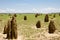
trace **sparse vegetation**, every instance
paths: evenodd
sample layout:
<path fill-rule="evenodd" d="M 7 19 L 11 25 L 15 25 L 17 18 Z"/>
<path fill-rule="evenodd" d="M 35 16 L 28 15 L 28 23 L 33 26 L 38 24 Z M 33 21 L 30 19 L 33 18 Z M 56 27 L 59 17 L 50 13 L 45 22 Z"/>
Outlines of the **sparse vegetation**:
<path fill-rule="evenodd" d="M 46 15 L 47 14 L 42 14 L 42 15 L 36 18 L 35 19 L 35 14 L 20 14 L 22 15 L 18 14 L 17 15 L 16 19 L 17 23 L 17 29 L 16 33 L 18 30 L 18 36 L 24 35 L 23 36 L 25 40 L 25 38 L 29 38 L 28 39 L 31 40 L 30 37 L 35 38 L 36 36 L 35 35 L 37 34 L 38 36 L 38 33 L 43 33 L 40 35 L 46 34 L 44 33 L 48 31 L 46 31 L 49 26 L 48 27 L 49 24 L 52 25 L 48 22 L 50 21 L 46 22 L 45 23 L 44 19 Z M 0 33 L 5 31 L 3 30 L 7 28 L 4 28 L 6 24 L 7 23 L 8 25 L 7 21 L 8 21 L 9 18 L 13 18 L 7 15 L 9 14 L 0 14 L 0 19 L 3 21 L 0 21 Z M 51 19 L 51 17 L 54 21 L 54 23 L 52 24 L 54 24 L 56 29 L 58 30 L 56 31 L 60 31 L 60 19 L 58 18 L 60 18 L 59 14 L 56 14 L 56 17 L 54 19 L 53 16 L 55 14 L 51 14 L 51 16 L 48 16 L 48 20 L 52 20 Z M 41 23 L 39 27 L 40 27 L 40 29 L 36 29 L 36 25 L 38 22 L 38 20 L 40 20 L 40 24 Z M 27 19 L 28 17 L 27 21 L 24 21 L 24 17 L 25 15 Z M 53 35 L 55 31 L 55 30 L 53 29 L 54 30 Z M 13 15 L 12 13 L 11 16 Z M 4 33 L 3 35 L 5 35 Z M 34 37 L 32 37 L 33 35 Z M 48 15 L 49 15 L 49 14 L 48 13 Z M 4 16 L 1 16 L 2 15 Z M 45 36 L 44 35 L 44 37 L 45 37 Z M 40 38 L 40 37 L 39 36 L 39 38 Z M 26 40 L 27 40 L 27 39 L 26 39 Z"/>

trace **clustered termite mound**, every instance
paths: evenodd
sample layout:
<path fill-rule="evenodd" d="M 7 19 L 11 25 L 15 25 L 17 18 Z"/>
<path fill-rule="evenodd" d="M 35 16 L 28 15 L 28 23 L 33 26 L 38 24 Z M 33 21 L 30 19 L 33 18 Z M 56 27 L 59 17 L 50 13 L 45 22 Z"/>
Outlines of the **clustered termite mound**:
<path fill-rule="evenodd" d="M 44 22 L 49 22 L 49 17 L 47 13 L 45 16 Z"/>
<path fill-rule="evenodd" d="M 54 33 L 56 29 L 54 23 L 53 19 L 52 21 L 51 19 L 48 27 L 48 32 L 50 33 Z"/>
<path fill-rule="evenodd" d="M 8 20 L 7 26 L 4 27 L 4 32 L 3 30 L 4 34 L 8 34 L 7 35 L 6 39 L 17 39 L 17 28 L 16 17 L 14 16 L 10 19 L 12 20 Z"/>
<path fill-rule="evenodd" d="M 36 24 L 36 27 L 39 28 L 41 27 L 41 22 L 39 20 Z"/>
<path fill-rule="evenodd" d="M 24 20 L 27 20 L 27 16 L 24 16 Z"/>

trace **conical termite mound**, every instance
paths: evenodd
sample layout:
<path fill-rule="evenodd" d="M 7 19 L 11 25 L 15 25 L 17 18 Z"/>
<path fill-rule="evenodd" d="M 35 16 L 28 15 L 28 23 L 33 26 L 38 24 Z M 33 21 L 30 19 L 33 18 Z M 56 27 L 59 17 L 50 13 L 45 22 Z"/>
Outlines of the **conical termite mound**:
<path fill-rule="evenodd" d="M 27 20 L 27 16 L 24 16 L 24 20 Z"/>
<path fill-rule="evenodd" d="M 48 27 L 48 32 L 50 33 L 54 33 L 56 29 L 54 23 L 55 22 L 51 20 Z"/>
<path fill-rule="evenodd" d="M 37 17 L 41 14 L 36 13 L 38 14 L 35 14 L 35 17 Z"/>
<path fill-rule="evenodd" d="M 39 28 L 41 27 L 41 22 L 39 20 L 36 24 L 36 27 Z"/>
<path fill-rule="evenodd" d="M 49 17 L 47 13 L 45 16 L 44 22 L 49 22 Z"/>

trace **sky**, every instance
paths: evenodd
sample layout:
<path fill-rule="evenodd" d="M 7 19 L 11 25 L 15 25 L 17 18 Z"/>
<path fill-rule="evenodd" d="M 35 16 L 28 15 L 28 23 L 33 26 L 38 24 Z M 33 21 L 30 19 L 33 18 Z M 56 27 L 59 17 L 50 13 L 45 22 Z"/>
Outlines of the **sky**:
<path fill-rule="evenodd" d="M 60 12 L 60 0 L 0 0 L 0 13 L 47 13 L 56 12 Z"/>

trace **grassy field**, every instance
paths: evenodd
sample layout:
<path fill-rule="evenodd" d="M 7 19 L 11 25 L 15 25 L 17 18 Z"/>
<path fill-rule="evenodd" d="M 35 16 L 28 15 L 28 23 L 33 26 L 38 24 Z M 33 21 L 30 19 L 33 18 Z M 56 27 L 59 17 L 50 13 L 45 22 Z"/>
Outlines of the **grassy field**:
<path fill-rule="evenodd" d="M 17 22 L 18 34 L 18 35 L 22 35 L 26 38 L 29 38 L 34 35 L 38 33 L 41 33 L 45 31 L 43 30 L 47 29 L 49 24 L 49 22 L 44 22 L 45 14 L 39 15 L 36 19 L 35 14 L 17 14 L 17 19 L 16 17 Z M 0 14 L 0 33 L 3 33 L 3 30 L 5 25 L 10 17 L 9 14 Z M 54 19 L 53 15 L 55 14 L 47 14 L 49 15 L 49 19 L 50 21 L 52 17 L 53 18 L 55 26 L 58 31 L 60 31 L 60 18 L 59 14 L 56 14 L 56 17 Z M 41 28 L 37 29 L 36 26 L 36 24 L 39 19 L 41 22 Z M 27 16 L 27 20 L 24 20 L 24 16 Z M 27 40 L 31 40 L 33 39 L 29 39 Z M 12 14 L 11 13 L 11 15 L 12 15 Z M 45 29 L 44 29 L 44 28 L 45 28 Z"/>

